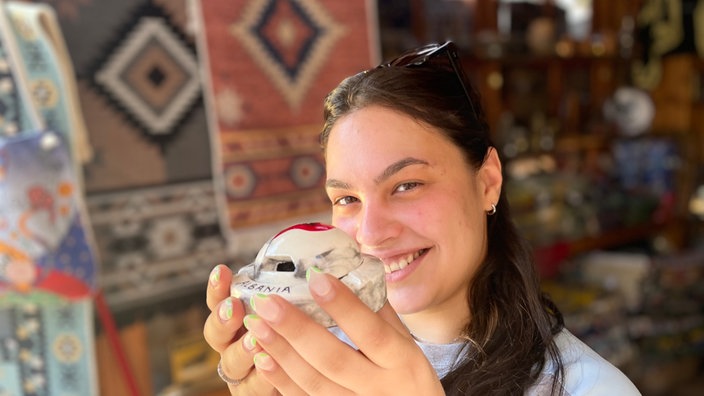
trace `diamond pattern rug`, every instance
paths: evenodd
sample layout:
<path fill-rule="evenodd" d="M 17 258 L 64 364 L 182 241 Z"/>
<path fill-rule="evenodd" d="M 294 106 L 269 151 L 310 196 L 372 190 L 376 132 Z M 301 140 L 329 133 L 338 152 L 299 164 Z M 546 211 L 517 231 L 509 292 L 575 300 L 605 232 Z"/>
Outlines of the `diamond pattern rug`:
<path fill-rule="evenodd" d="M 186 0 L 122 0 L 118 1 L 44 0 L 55 8 L 77 76 L 79 98 L 95 157 L 84 166 L 87 210 L 95 231 L 96 249 L 101 262 L 100 285 L 108 302 L 114 310 L 131 308 L 191 291 L 207 283 L 207 272 L 216 264 L 228 261 L 224 254 L 224 242 L 219 230 L 211 178 L 210 147 L 201 94 L 201 79 L 193 38 L 189 35 Z"/>
<path fill-rule="evenodd" d="M 174 128 L 195 104 L 200 95 L 200 81 L 195 53 L 176 27 L 173 27 L 167 16 L 160 7 L 148 3 L 135 11 L 135 18 L 125 25 L 115 44 L 106 48 L 107 54 L 97 68 L 94 78 L 97 85 L 113 102 L 116 106 L 124 110 L 126 116 L 132 121 L 152 139 L 170 135 Z"/>
<path fill-rule="evenodd" d="M 77 78 L 77 90 L 93 154 L 92 160 L 85 164 L 85 189 L 88 194 L 110 192 L 211 178 L 210 142 L 208 138 L 195 45 L 187 16 L 187 0 L 124 0 L 118 1 L 42 0 L 54 7 Z"/>
<path fill-rule="evenodd" d="M 371 1 L 301 0 L 255 0 L 236 2 L 224 0 L 203 0 L 196 3 L 199 53 L 206 77 L 206 100 L 209 105 L 210 136 L 213 142 L 215 178 L 223 193 L 220 206 L 222 220 L 233 255 L 254 253 L 276 228 L 295 221 L 326 218 L 329 204 L 323 190 L 324 167 L 317 138 L 322 124 L 322 103 L 325 95 L 345 77 L 376 64 L 380 55 L 375 15 L 376 3 Z"/>

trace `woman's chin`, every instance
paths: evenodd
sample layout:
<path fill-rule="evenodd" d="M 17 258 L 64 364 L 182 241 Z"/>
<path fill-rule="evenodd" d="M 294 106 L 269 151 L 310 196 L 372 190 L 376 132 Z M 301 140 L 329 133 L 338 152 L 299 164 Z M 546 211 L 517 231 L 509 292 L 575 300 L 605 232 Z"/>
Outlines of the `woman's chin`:
<path fill-rule="evenodd" d="M 417 313 L 426 308 L 427 304 L 424 304 L 419 293 L 408 290 L 394 290 L 390 288 L 387 291 L 387 298 L 390 304 L 398 315 L 407 315 Z"/>

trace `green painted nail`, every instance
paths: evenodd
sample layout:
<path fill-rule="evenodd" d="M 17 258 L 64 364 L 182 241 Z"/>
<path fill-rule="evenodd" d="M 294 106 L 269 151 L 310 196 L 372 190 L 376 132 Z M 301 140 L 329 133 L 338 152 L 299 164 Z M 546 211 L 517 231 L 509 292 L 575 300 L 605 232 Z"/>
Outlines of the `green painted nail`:
<path fill-rule="evenodd" d="M 266 298 L 269 296 L 266 294 L 260 293 L 256 293 L 250 297 L 250 305 L 252 308 L 252 309 L 256 311 L 255 302 L 255 297 L 262 299 Z"/>
<path fill-rule="evenodd" d="M 255 355 L 253 359 L 255 366 L 262 369 L 266 370 L 270 370 L 274 368 L 274 363 L 272 358 L 266 352 L 260 352 Z"/>
<path fill-rule="evenodd" d="M 220 265 L 217 265 L 211 272 L 209 278 L 210 284 L 215 287 L 220 280 L 221 276 L 221 270 Z"/>
<path fill-rule="evenodd" d="M 227 298 L 221 305 L 218 312 L 220 318 L 224 321 L 226 321 L 232 318 L 233 314 L 233 306 L 232 302 L 230 298 Z"/>
<path fill-rule="evenodd" d="M 243 323 L 244 327 L 248 330 L 251 330 L 250 323 L 251 319 L 252 320 L 258 319 L 258 316 L 255 314 L 247 314 L 243 319 Z"/>
<path fill-rule="evenodd" d="M 322 273 L 322 270 L 316 266 L 312 266 L 311 268 L 310 266 L 306 272 L 306 280 L 309 281 L 311 281 L 310 280 L 311 271 L 318 273 Z"/>
<path fill-rule="evenodd" d="M 256 346 L 257 342 L 255 337 L 250 333 L 248 332 L 245 336 L 244 342 L 245 346 L 245 348 L 249 350 L 253 350 Z"/>

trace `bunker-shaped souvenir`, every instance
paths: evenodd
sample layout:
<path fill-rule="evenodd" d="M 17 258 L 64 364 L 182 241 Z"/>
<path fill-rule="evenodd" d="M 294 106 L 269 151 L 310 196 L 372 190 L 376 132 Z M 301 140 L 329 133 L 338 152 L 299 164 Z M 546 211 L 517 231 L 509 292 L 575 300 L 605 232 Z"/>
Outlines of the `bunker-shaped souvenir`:
<path fill-rule="evenodd" d="M 354 292 L 370 309 L 377 311 L 382 307 L 386 299 L 385 274 L 383 263 L 375 257 L 361 253 L 355 241 L 343 231 L 332 226 L 320 223 L 303 223 L 294 225 L 281 231 L 268 240 L 260 250 L 252 263 L 241 268 L 233 278 L 231 286 L 231 295 L 243 301 L 247 313 L 254 313 L 250 303 L 251 296 L 258 293 L 279 295 L 294 304 L 319 323 L 327 327 L 335 326 L 334 320 L 313 301 L 306 279 L 306 271 L 313 266 L 338 278 Z"/>

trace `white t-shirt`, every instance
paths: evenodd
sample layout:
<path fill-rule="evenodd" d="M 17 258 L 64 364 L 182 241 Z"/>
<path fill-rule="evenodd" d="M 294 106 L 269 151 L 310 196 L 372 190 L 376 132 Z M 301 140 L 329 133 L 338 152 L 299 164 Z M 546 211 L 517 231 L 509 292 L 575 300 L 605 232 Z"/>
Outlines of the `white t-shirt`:
<path fill-rule="evenodd" d="M 590 396 L 605 395 L 636 396 L 641 394 L 631 381 L 618 369 L 564 328 L 556 337 L 556 343 L 560 351 L 564 370 L 563 390 L 565 396 Z M 467 353 L 468 346 L 464 343 L 448 344 L 429 344 L 417 340 L 418 345 L 422 349 L 440 377 L 444 377 Z M 549 395 L 556 369 L 553 361 L 548 361 L 543 370 L 538 380 L 524 395 L 528 396 L 536 396 Z"/>
<path fill-rule="evenodd" d="M 564 329 L 556 336 L 555 340 L 561 355 L 564 370 L 563 389 L 563 396 L 599 396 L 603 395 L 634 396 L 642 395 L 627 376 L 566 329 Z M 421 348 L 441 379 L 448 374 L 454 366 L 464 359 L 470 348 L 467 343 L 436 344 L 427 343 L 416 340 L 417 345 Z M 539 396 L 550 395 L 553 379 L 556 373 L 556 368 L 552 360 L 548 360 L 535 384 L 525 392 L 525 396 Z M 338 327 L 333 327 L 329 330 L 343 341 L 354 347 L 353 343 L 349 339 Z"/>

